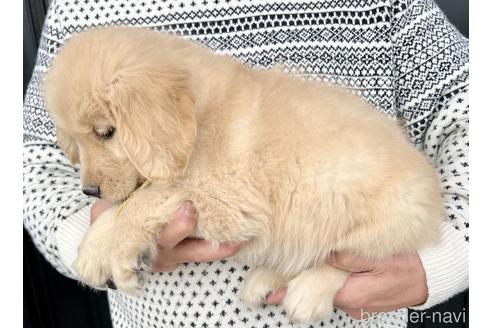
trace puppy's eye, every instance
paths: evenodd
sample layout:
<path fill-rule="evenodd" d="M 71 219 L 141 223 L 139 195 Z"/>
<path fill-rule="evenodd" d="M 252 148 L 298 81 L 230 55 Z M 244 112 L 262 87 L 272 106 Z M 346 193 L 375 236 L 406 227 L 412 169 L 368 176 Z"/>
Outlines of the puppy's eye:
<path fill-rule="evenodd" d="M 99 128 L 95 128 L 94 131 L 97 137 L 102 140 L 108 140 L 112 138 L 115 132 L 115 128 L 111 126 L 107 126 L 109 127 Z"/>

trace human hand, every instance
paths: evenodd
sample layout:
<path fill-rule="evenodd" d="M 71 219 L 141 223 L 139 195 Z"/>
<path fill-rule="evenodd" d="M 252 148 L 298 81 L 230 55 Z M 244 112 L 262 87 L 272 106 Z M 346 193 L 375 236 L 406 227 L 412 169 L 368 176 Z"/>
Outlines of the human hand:
<path fill-rule="evenodd" d="M 241 245 L 231 243 L 227 244 L 223 244 L 218 247 L 213 247 L 210 242 L 204 240 L 192 239 L 187 238 L 195 229 L 197 222 L 197 214 L 191 202 L 186 202 L 178 210 L 171 222 L 163 228 L 157 240 L 158 252 L 157 256 L 152 264 L 152 271 L 157 272 L 172 271 L 180 264 L 188 262 L 207 262 L 222 259 L 234 255 L 239 249 Z M 90 222 L 93 223 L 102 212 L 115 205 L 102 200 L 97 200 L 91 208 L 91 215 Z"/>
<path fill-rule="evenodd" d="M 336 253 L 328 262 L 333 266 L 352 273 L 343 286 L 335 296 L 334 305 L 356 319 L 366 318 L 375 313 L 394 311 L 401 308 L 424 304 L 428 296 L 428 291 L 425 272 L 419 257 L 416 253 L 397 255 L 389 257 L 377 263 L 372 262 L 344 253 Z M 283 289 L 266 296 L 266 304 L 281 304 L 287 290 Z"/>

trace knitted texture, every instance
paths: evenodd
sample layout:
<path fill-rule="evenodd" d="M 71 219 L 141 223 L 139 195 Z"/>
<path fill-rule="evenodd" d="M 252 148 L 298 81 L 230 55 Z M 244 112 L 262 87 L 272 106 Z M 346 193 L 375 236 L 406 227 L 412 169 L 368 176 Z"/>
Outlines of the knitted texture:
<path fill-rule="evenodd" d="M 220 54 L 232 56 L 249 66 L 263 68 L 279 66 L 289 73 L 347 87 L 386 114 L 402 122 L 410 139 L 432 162 L 441 178 L 447 216 L 443 224 L 440 243 L 420 252 L 429 288 L 429 299 L 420 309 L 440 303 L 468 286 L 468 110 L 467 90 L 468 76 L 468 42 L 448 21 L 436 5 L 431 0 L 386 0 L 268 1 L 222 0 L 207 1 L 105 0 L 64 1 L 54 0 L 50 7 L 41 38 L 37 61 L 24 103 L 24 224 L 39 250 L 59 272 L 76 279 L 76 275 L 71 268 L 79 242 L 89 226 L 89 210 L 93 201 L 80 192 L 78 167 L 73 167 L 55 143 L 54 125 L 45 109 L 42 94 L 42 81 L 56 53 L 67 39 L 78 32 L 95 26 L 124 25 L 140 26 L 178 34 L 198 42 Z M 268 306 L 256 311 L 248 310 L 238 298 L 238 292 L 248 267 L 229 260 L 208 263 L 191 263 L 180 266 L 174 272 L 150 274 L 144 286 L 145 294 L 141 297 L 131 297 L 116 291 L 108 291 L 112 319 L 115 327 L 291 327 L 281 306 Z M 354 320 L 338 309 L 331 319 L 318 323 L 311 327 L 405 327 L 407 319 L 406 308 L 373 319 L 370 323 Z"/>

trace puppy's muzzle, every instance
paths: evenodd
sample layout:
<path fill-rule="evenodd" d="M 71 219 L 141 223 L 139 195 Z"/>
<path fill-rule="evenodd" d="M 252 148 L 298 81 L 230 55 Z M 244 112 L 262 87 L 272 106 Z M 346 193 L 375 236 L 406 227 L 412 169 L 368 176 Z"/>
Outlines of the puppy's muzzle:
<path fill-rule="evenodd" d="M 82 191 L 85 195 L 95 197 L 100 198 L 100 190 L 99 186 L 87 186 L 82 188 Z"/>

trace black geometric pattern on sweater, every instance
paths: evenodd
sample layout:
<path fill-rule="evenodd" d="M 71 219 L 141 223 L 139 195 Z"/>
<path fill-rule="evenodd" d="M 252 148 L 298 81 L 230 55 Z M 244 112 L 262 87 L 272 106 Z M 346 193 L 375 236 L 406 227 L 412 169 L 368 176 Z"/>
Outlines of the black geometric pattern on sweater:
<path fill-rule="evenodd" d="M 405 121 L 412 141 L 417 144 L 422 142 L 423 126 L 427 125 L 427 118 L 446 85 L 446 77 L 455 74 L 457 79 L 464 84 L 467 79 L 467 61 L 466 40 L 450 30 L 450 24 L 445 24 L 445 18 L 432 1 L 412 1 L 408 10 L 400 13 L 409 6 L 405 1 L 396 1 L 391 8 L 384 2 L 364 2 L 366 10 L 359 10 L 340 0 L 343 10 L 333 10 L 333 3 L 328 1 L 301 3 L 272 3 L 253 6 L 243 5 L 232 7 L 199 9 L 190 11 L 182 10 L 188 5 L 195 8 L 199 5 L 189 3 L 176 7 L 183 9 L 166 15 L 154 13 L 164 11 L 157 3 L 127 4 L 120 1 L 85 1 L 56 5 L 55 10 L 64 20 L 78 24 L 55 28 L 48 26 L 46 33 L 62 40 L 74 32 L 70 28 L 84 29 L 98 25 L 143 25 L 184 35 L 201 34 L 192 38 L 219 52 L 226 51 L 251 66 L 269 67 L 281 64 L 289 71 L 311 78 L 360 90 L 358 94 L 388 115 L 401 117 Z M 33 134 L 54 136 L 53 127 L 48 117 L 41 118 L 36 110 L 40 105 L 40 99 L 33 99 L 25 114 L 37 118 L 27 122 Z M 385 61 L 363 62 L 361 78 L 356 78 L 361 63 L 360 56 L 348 54 L 357 43 L 366 45 L 373 42 L 379 45 L 372 49 L 364 47 L 365 60 L 372 56 L 378 58 L 378 52 L 393 53 L 394 68 L 390 75 Z M 48 37 L 42 46 L 38 61 L 47 68 L 50 58 L 47 54 L 54 54 L 59 42 Z M 419 20 L 423 14 L 430 14 L 430 19 L 421 24 L 415 24 L 399 38 L 389 42 L 388 23 L 392 18 L 391 25 L 396 34 L 413 20 Z M 125 21 L 117 17 L 133 14 L 121 13 L 122 6 L 136 9 L 147 6 L 146 12 L 154 14 L 145 18 L 145 12 L 133 21 Z M 106 18 L 100 17 L 100 21 L 89 25 L 78 22 L 80 11 L 105 12 Z M 356 21 L 335 27 L 324 19 L 357 18 L 373 19 L 360 27 Z M 262 33 L 243 33 L 258 18 L 265 24 L 272 24 L 271 28 Z M 416 49 L 406 49 L 413 44 L 422 45 L 429 53 L 423 58 L 407 59 Z M 265 45 L 273 47 L 269 51 L 259 50 L 254 52 L 249 49 L 266 40 Z M 218 35 L 212 29 L 220 25 L 228 27 L 232 33 Z M 317 48 L 310 52 L 305 45 L 294 47 L 289 45 L 313 41 Z M 327 45 L 334 42 L 350 42 L 349 46 L 339 49 Z M 396 78 L 396 94 L 388 86 L 388 81 Z M 301 29 L 285 29 L 284 26 L 300 24 Z M 435 70 L 430 70 L 436 60 L 442 64 Z M 371 73 L 379 70 L 383 72 L 364 76 L 364 71 Z M 422 40 L 431 40 L 432 45 L 421 44 Z M 384 85 L 367 86 L 382 80 Z M 226 17 L 227 19 L 211 20 L 210 17 Z M 180 19 L 188 22 L 179 24 Z M 316 9 L 320 12 L 309 12 Z M 170 25 L 166 22 L 177 22 Z"/>

